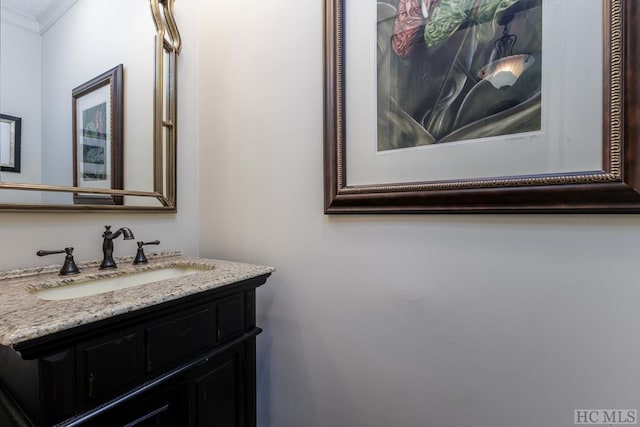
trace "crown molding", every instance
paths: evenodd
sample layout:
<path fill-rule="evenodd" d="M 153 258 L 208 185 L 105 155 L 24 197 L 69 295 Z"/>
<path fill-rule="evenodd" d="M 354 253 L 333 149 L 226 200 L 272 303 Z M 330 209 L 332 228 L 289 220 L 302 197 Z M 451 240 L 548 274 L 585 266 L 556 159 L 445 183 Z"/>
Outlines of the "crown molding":
<path fill-rule="evenodd" d="M 0 13 L 1 21 L 37 35 L 42 35 L 75 4 L 79 0 L 55 0 L 49 8 L 38 17 L 31 16 L 8 6 L 2 5 Z"/>
<path fill-rule="evenodd" d="M 8 24 L 37 35 L 40 35 L 40 25 L 37 19 L 7 6 L 2 5 L 0 10 L 1 22 L 4 24 Z"/>
<path fill-rule="evenodd" d="M 40 27 L 40 34 L 43 34 L 75 4 L 79 0 L 55 0 L 51 6 L 40 16 L 38 18 L 39 23 Z"/>

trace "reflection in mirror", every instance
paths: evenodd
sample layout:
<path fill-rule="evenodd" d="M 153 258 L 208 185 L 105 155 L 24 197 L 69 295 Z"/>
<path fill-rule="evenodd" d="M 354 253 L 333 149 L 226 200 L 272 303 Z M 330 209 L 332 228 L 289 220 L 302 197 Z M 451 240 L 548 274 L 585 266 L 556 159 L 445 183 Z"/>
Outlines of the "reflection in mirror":
<path fill-rule="evenodd" d="M 123 66 L 121 64 L 74 89 L 72 93 L 73 103 L 72 108 L 73 186 L 89 188 L 123 189 Z M 74 195 L 74 204 L 95 204 L 95 200 Z M 122 197 L 113 197 L 112 204 L 122 204 Z"/>
<path fill-rule="evenodd" d="M 154 127 L 157 81 L 171 82 L 175 75 L 168 70 L 175 65 L 175 56 L 164 64 L 162 58 L 171 54 L 155 56 L 154 37 L 157 33 L 148 1 L 114 0 L 105 1 L 87 0 L 1 0 L 2 20 L 0 39 L 0 113 L 22 118 L 21 172 L 0 171 L 0 186 L 18 183 L 51 186 L 73 186 L 75 182 L 86 188 L 123 188 L 128 192 L 158 192 L 167 197 L 168 182 L 175 180 L 175 165 L 167 161 L 173 156 L 167 152 L 156 152 L 163 139 Z M 78 125 L 73 129 L 72 93 L 122 63 L 123 104 L 115 106 L 112 99 L 99 91 L 86 93 L 83 106 L 75 115 Z M 2 187 L 0 194 L 0 204 L 61 205 L 74 206 L 74 193 L 51 191 L 9 191 Z M 118 113 L 122 114 L 122 152 L 114 156 L 112 149 L 112 126 L 104 126 L 104 133 L 96 127 L 98 110 L 103 111 L 105 123 L 112 124 Z M 144 206 L 173 205 L 175 194 L 158 203 L 153 198 L 136 196 L 111 198 L 124 201 L 124 206 Z M 123 183 L 114 186 L 108 173 L 114 161 L 120 161 Z M 75 203 L 94 204 L 89 197 L 76 199 Z M 74 169 L 74 151 L 78 155 Z M 169 148 L 175 149 L 174 137 Z M 78 140 L 74 147 L 74 131 Z"/>
<path fill-rule="evenodd" d="M 42 207 L 48 210 L 68 210 L 68 205 L 73 204 L 73 199 L 79 195 L 79 193 L 64 191 L 48 191 L 4 189 L 2 191 L 3 197 L 19 199 L 24 200 L 16 210 L 32 207 Z M 131 195 L 121 196 L 109 194 L 87 193 L 80 193 L 83 198 L 94 200 L 91 202 L 83 205 L 83 210 L 117 210 L 122 209 L 122 205 L 132 209 L 136 206 L 141 206 L 152 209 L 161 209 L 165 204 L 156 197 L 145 192 L 140 193 L 132 192 L 140 195 Z M 31 205 L 28 199 L 24 198 L 24 193 L 34 193 L 33 198 L 39 201 L 36 205 Z M 119 198 L 123 199 L 121 205 L 112 202 L 112 198 Z M 13 210 L 12 206 L 6 206 L 7 209 Z"/>
<path fill-rule="evenodd" d="M 21 118 L 0 114 L 0 171 L 14 172 L 19 173 L 21 162 L 20 156 L 21 152 Z"/>

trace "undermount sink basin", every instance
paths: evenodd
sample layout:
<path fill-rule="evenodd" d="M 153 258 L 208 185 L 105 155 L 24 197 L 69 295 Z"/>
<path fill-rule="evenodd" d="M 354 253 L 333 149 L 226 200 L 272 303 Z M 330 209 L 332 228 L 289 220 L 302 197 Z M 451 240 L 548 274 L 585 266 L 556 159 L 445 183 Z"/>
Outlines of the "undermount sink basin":
<path fill-rule="evenodd" d="M 39 298 L 45 300 L 65 300 L 94 295 L 117 290 L 129 288 L 146 284 L 175 278 L 211 270 L 211 267 L 177 266 L 172 266 L 151 270 L 137 271 L 115 276 L 96 279 L 89 279 L 53 287 L 36 290 L 32 292 Z"/>

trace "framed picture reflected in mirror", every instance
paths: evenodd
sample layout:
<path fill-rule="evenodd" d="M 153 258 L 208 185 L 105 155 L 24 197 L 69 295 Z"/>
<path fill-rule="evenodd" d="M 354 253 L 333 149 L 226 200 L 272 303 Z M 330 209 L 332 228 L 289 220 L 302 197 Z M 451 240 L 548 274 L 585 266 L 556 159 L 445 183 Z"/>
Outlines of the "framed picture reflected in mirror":
<path fill-rule="evenodd" d="M 77 87 L 72 91 L 73 127 L 73 185 L 77 187 L 107 189 L 123 189 L 123 64 L 115 67 Z M 84 193 L 74 193 L 74 204 L 108 204 L 123 205 L 123 197 L 110 195 L 91 195 Z"/>
<path fill-rule="evenodd" d="M 9 172 L 20 173 L 21 159 L 21 126 L 22 118 L 4 114 L 0 114 L 0 171 Z"/>

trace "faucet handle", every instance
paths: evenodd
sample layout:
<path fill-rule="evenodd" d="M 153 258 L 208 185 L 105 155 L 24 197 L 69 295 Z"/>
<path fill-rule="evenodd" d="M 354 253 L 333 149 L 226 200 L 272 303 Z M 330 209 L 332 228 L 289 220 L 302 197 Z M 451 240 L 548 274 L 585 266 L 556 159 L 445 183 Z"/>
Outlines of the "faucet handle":
<path fill-rule="evenodd" d="M 76 274 L 80 272 L 76 265 L 72 254 L 74 249 L 73 247 L 68 247 L 61 250 L 40 250 L 35 253 L 39 256 L 45 256 L 53 254 L 66 253 L 65 261 L 58 275 L 65 275 Z"/>
<path fill-rule="evenodd" d="M 138 241 L 137 243 L 138 247 L 136 256 L 133 262 L 134 265 L 143 264 L 149 263 L 144 253 L 143 248 L 144 245 L 159 245 L 161 241 L 157 240 L 153 240 L 155 241 L 146 242 Z"/>

